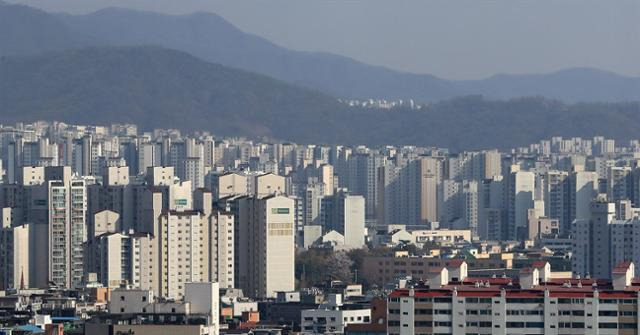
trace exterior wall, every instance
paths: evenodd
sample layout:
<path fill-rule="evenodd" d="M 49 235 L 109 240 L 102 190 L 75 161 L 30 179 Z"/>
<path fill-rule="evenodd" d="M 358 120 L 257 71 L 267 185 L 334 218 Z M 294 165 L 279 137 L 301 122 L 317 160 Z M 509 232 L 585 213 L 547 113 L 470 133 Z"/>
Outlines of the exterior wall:
<path fill-rule="evenodd" d="M 343 206 L 340 206 L 343 211 L 341 217 L 344 228 L 345 245 L 351 248 L 360 248 L 364 245 L 365 235 L 365 201 L 363 196 L 354 196 L 346 195 L 343 200 Z"/>
<path fill-rule="evenodd" d="M 611 278 L 611 269 L 620 262 L 630 260 L 635 262 L 640 261 L 640 253 L 634 245 L 633 239 L 627 237 L 635 236 L 636 232 L 640 232 L 640 220 L 615 221 L 615 203 L 598 202 L 591 205 L 591 215 L 589 220 L 576 220 L 573 224 L 573 244 L 572 267 L 575 274 L 583 276 L 589 275 L 598 278 Z"/>
<path fill-rule="evenodd" d="M 0 227 L 0 290 L 4 290 L 8 288 L 20 288 L 22 281 L 27 289 L 29 286 L 30 271 L 29 260 L 30 249 L 29 246 L 29 233 L 30 225 L 25 224 L 20 226 L 10 227 L 11 226 Z"/>
<path fill-rule="evenodd" d="M 575 198 L 572 202 L 572 218 L 575 220 L 588 220 L 590 216 L 590 205 L 594 198 L 597 192 L 597 181 L 598 177 L 596 172 L 590 172 L 581 171 L 573 174 L 571 185 L 572 191 L 571 195 Z"/>
<path fill-rule="evenodd" d="M 68 190 L 62 181 L 49 182 L 49 197 L 48 201 L 49 207 L 49 279 L 61 287 L 70 287 L 69 268 L 69 253 L 70 255 L 69 243 L 70 233 L 68 201 L 69 197 Z"/>
<path fill-rule="evenodd" d="M 218 331 L 220 315 L 219 317 L 219 284 L 212 282 L 202 282 L 200 283 L 187 283 L 186 285 L 184 298 L 187 303 L 189 301 L 190 313 L 197 314 L 203 314 L 209 316 L 208 324 L 213 326 L 217 335 Z"/>
<path fill-rule="evenodd" d="M 98 236 L 105 233 L 113 233 L 122 231 L 120 223 L 120 215 L 113 211 L 108 210 L 104 210 L 99 212 L 94 215 L 93 223 L 93 227 L 89 227 L 92 234 L 91 238 Z"/>
<path fill-rule="evenodd" d="M 388 302 L 388 334 L 411 334 L 438 333 L 461 334 L 638 334 L 638 319 L 637 315 L 638 297 L 636 292 L 617 293 L 577 290 L 573 292 L 569 290 L 560 291 L 548 290 L 522 291 L 517 289 L 512 291 L 488 290 L 464 290 L 460 288 L 456 291 L 442 291 L 404 292 L 404 294 L 392 294 Z"/>
<path fill-rule="evenodd" d="M 295 276 L 294 271 L 295 244 L 294 237 L 294 200 L 284 197 L 274 197 L 262 202 L 266 206 L 261 211 L 266 217 L 266 225 L 261 229 L 266 242 L 264 252 L 266 255 L 266 262 L 261 270 L 266 272 L 264 297 L 275 297 L 277 291 L 293 291 L 295 288 L 294 280 Z M 279 213 L 281 208 L 287 209 L 289 211 L 284 214 Z"/>
<path fill-rule="evenodd" d="M 100 239 L 101 250 L 98 262 L 99 266 L 98 278 L 103 285 L 107 287 L 118 287 L 123 281 L 128 279 L 123 272 L 123 266 L 122 261 L 124 257 L 130 257 L 127 255 L 123 255 L 123 246 L 127 244 L 128 238 L 121 234 L 111 234 Z"/>
<path fill-rule="evenodd" d="M 255 190 L 251 193 L 258 197 L 262 197 L 275 194 L 285 194 L 285 178 L 274 174 L 263 174 L 265 175 L 255 176 Z"/>
<path fill-rule="evenodd" d="M 507 238 L 511 240 L 517 240 L 520 235 L 525 236 L 528 226 L 528 210 L 534 207 L 535 177 L 535 173 L 528 171 L 518 171 L 512 173 L 509 186 L 509 216 L 507 228 Z"/>
<path fill-rule="evenodd" d="M 108 308 L 111 314 L 127 314 L 148 313 L 152 313 L 154 300 L 153 292 L 149 290 L 139 289 L 116 289 L 112 291 Z"/>
<path fill-rule="evenodd" d="M 234 195 L 243 195 L 248 193 L 247 185 L 247 177 L 236 173 L 227 173 L 213 178 L 211 187 L 215 199 L 218 199 Z"/>
<path fill-rule="evenodd" d="M 448 259 L 411 257 L 365 257 L 363 263 L 362 270 L 362 278 L 366 278 L 369 284 L 375 284 L 379 286 L 392 282 L 395 278 L 402 277 L 411 276 L 415 279 L 426 279 L 430 269 L 450 266 L 452 260 Z M 488 259 L 478 259 L 468 262 L 468 270 L 487 269 L 502 269 L 511 267 L 507 261 L 499 259 L 490 258 Z"/>
<path fill-rule="evenodd" d="M 444 229 L 440 230 L 424 230 L 410 231 L 415 243 L 438 242 L 459 242 L 464 241 L 471 242 L 471 230 L 447 230 Z"/>
<path fill-rule="evenodd" d="M 239 281 L 236 285 L 244 291 L 249 297 L 275 297 L 277 291 L 291 291 L 295 290 L 294 279 L 295 238 L 294 233 L 294 200 L 283 196 L 271 196 L 263 198 L 243 198 L 239 199 L 237 208 L 238 222 L 236 233 L 236 262 L 238 273 L 236 277 Z"/>
<path fill-rule="evenodd" d="M 124 185 L 129 184 L 129 166 L 122 166 L 120 167 L 107 167 L 105 175 L 103 180 L 103 184 L 107 186 Z"/>
<path fill-rule="evenodd" d="M 130 272 L 132 276 L 131 280 L 131 284 L 135 287 L 143 289 L 152 290 L 155 292 L 159 292 L 159 283 L 158 272 L 159 265 L 157 243 L 158 239 L 150 235 L 140 233 L 131 237 L 131 268 Z"/>
<path fill-rule="evenodd" d="M 302 334 L 315 334 L 338 333 L 344 333 L 345 326 L 352 324 L 360 324 L 369 323 L 371 319 L 371 309 L 353 310 L 343 310 L 321 309 L 312 309 L 310 310 L 303 310 L 301 313 L 301 326 Z"/>
<path fill-rule="evenodd" d="M 235 284 L 234 277 L 235 242 L 234 233 L 234 217 L 231 213 L 214 212 L 211 217 L 210 222 L 211 226 L 210 248 L 210 280 L 219 283 L 221 288 L 233 288 Z"/>
<path fill-rule="evenodd" d="M 168 186 L 173 184 L 175 175 L 174 171 L 174 167 L 170 166 L 164 167 L 154 166 L 148 168 L 146 172 L 146 178 L 149 184 L 153 186 Z"/>
<path fill-rule="evenodd" d="M 123 333 L 123 334 L 132 333 L 139 335 L 173 335 L 177 334 L 184 335 L 196 335 L 215 334 L 213 333 L 205 332 L 206 327 L 198 325 L 118 325 L 96 324 L 87 323 L 85 330 L 86 334 L 105 335 L 109 335 Z"/>
<path fill-rule="evenodd" d="M 191 211 L 187 212 L 178 212 L 170 211 L 160 218 L 160 227 L 159 244 L 160 248 L 159 259 L 161 265 L 158 274 L 161 278 L 159 295 L 164 297 L 178 299 L 183 296 L 185 284 L 190 282 L 206 281 L 208 274 L 208 255 L 205 255 L 206 247 L 209 243 L 208 238 L 204 231 L 204 225 L 208 226 L 199 213 Z"/>
<path fill-rule="evenodd" d="M 319 181 L 325 184 L 324 193 L 325 196 L 329 196 L 333 195 L 334 191 L 334 170 L 332 165 L 327 164 L 323 164 L 323 165 L 319 167 Z"/>

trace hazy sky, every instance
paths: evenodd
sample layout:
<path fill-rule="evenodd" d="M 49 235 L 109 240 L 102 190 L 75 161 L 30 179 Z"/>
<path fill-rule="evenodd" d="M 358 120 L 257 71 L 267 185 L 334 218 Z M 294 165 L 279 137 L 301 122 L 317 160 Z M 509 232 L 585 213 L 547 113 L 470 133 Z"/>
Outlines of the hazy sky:
<path fill-rule="evenodd" d="M 451 79 L 483 78 L 498 73 L 534 73 L 549 72 L 568 67 L 595 67 L 627 75 L 640 76 L 640 0 L 597 1 L 593 0 L 495 0 L 444 0 L 438 1 L 416 0 L 362 0 L 358 1 L 300 0 L 231 0 L 227 1 L 201 0 L 5 0 L 35 6 L 48 10 L 81 13 L 114 6 L 150 10 L 175 14 L 203 11 L 216 12 L 244 31 L 259 35 L 288 48 L 311 51 L 326 51 L 351 57 L 368 63 L 411 72 L 428 73 Z"/>

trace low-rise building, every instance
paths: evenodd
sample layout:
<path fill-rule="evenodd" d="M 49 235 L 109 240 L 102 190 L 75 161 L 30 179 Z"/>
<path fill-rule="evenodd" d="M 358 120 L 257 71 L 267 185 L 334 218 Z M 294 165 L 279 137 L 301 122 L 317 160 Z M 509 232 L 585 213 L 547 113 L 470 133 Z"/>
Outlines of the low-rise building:
<path fill-rule="evenodd" d="M 301 330 L 302 334 L 316 334 L 339 333 L 344 333 L 345 326 L 352 324 L 368 324 L 371 320 L 371 307 L 364 308 L 359 305 L 343 305 L 341 294 L 330 294 L 327 302 L 314 309 L 303 310 L 301 314 Z"/>
<path fill-rule="evenodd" d="M 204 282 L 186 283 L 182 300 L 176 300 L 156 299 L 152 291 L 140 289 L 120 288 L 112 291 L 107 314 L 94 317 L 85 324 L 85 334 L 107 335 L 118 334 L 172 334 L 217 335 L 219 331 L 219 288 L 218 283 Z"/>
<path fill-rule="evenodd" d="M 381 286 L 393 281 L 398 278 L 410 276 L 414 279 L 418 280 L 425 277 L 431 268 L 449 267 L 462 261 L 458 259 L 424 257 L 409 257 L 381 256 L 379 257 L 365 257 L 361 271 L 362 277 L 366 279 L 369 284 L 374 284 Z M 503 259 L 502 254 L 497 254 L 488 258 L 478 258 L 471 260 L 465 261 L 469 270 L 486 269 L 506 269 L 511 268 L 511 263 L 509 259 Z"/>

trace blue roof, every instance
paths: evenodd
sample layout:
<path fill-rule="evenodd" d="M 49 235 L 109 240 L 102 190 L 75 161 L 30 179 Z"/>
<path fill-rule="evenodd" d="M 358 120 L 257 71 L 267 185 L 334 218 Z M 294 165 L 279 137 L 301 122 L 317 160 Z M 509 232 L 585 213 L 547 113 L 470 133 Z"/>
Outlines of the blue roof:
<path fill-rule="evenodd" d="M 13 329 L 16 330 L 23 331 L 27 331 L 36 334 L 40 334 L 45 333 L 45 331 L 39 327 L 32 325 L 23 325 L 15 328 Z"/>

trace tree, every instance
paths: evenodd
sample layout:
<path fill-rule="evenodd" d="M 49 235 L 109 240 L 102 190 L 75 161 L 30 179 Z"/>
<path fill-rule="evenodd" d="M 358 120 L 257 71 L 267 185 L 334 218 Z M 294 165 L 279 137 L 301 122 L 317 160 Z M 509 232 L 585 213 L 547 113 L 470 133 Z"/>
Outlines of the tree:
<path fill-rule="evenodd" d="M 353 281 L 353 268 L 354 262 L 345 251 L 341 251 L 337 252 L 333 252 L 328 259 L 328 264 L 327 268 L 328 274 L 332 280 L 339 280 L 345 282 L 349 282 Z"/>

